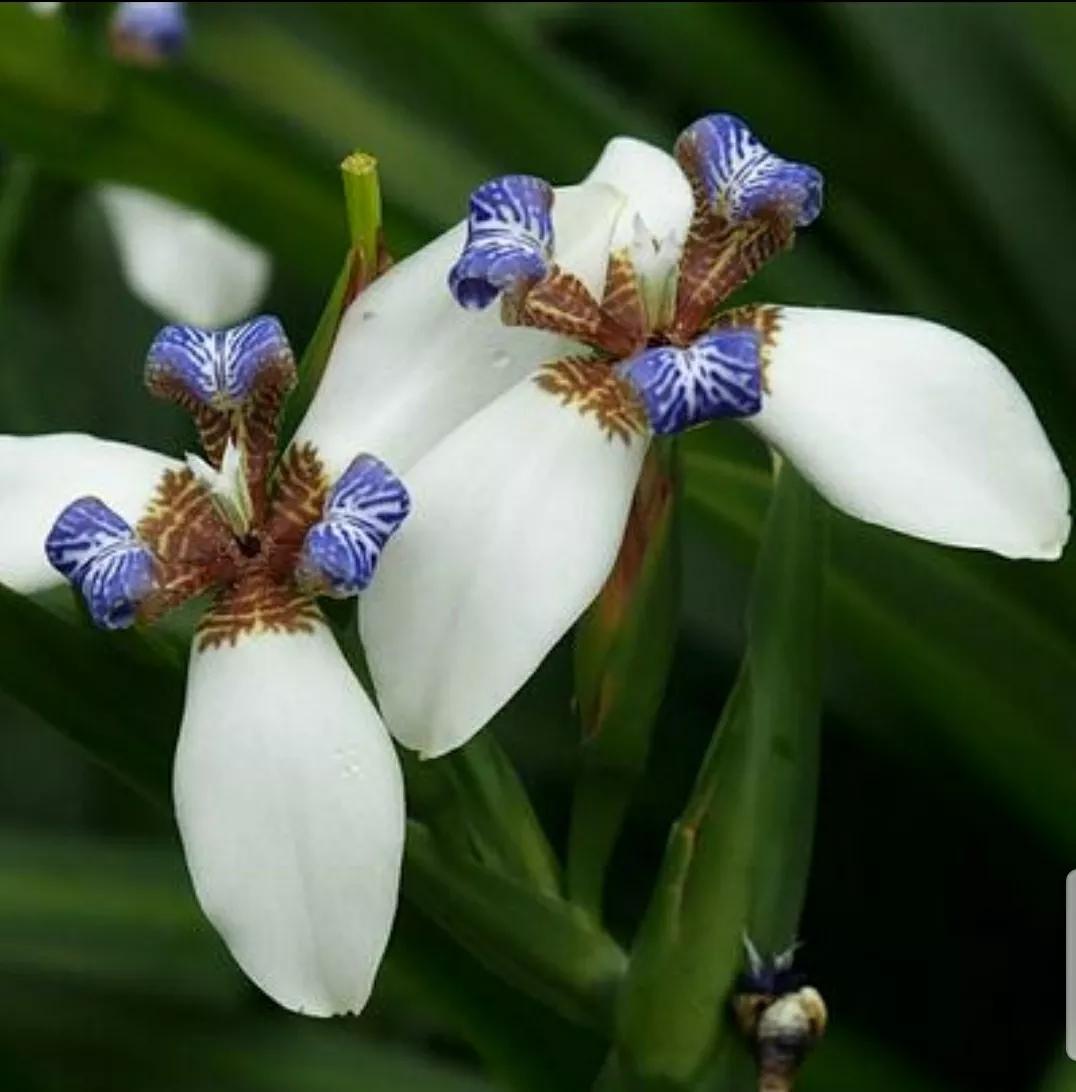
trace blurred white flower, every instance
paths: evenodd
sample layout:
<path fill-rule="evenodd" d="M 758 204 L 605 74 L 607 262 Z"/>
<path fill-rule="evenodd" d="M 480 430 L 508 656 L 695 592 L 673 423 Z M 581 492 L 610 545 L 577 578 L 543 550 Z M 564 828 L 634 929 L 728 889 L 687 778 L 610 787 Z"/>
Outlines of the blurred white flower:
<path fill-rule="evenodd" d="M 198 211 L 146 191 L 123 185 L 99 185 L 97 195 L 113 234 L 127 283 L 135 296 L 170 321 L 206 327 L 219 327 L 234 323 L 256 311 L 267 291 L 271 274 L 271 261 L 268 252 Z"/>

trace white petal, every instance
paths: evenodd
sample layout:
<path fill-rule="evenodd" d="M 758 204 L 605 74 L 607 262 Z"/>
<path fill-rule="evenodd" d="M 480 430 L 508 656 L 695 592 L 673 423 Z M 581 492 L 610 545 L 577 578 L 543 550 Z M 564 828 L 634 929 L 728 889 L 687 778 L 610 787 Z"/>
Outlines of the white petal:
<path fill-rule="evenodd" d="M 165 470 L 182 468 L 179 462 L 135 446 L 99 439 L 87 435 L 70 433 L 31 437 L 0 436 L 0 509 L 4 514 L 4 525 L 0 540 L 0 581 L 15 590 L 27 594 L 64 583 L 63 578 L 49 564 L 44 551 L 44 541 L 55 520 L 65 506 L 80 496 L 95 495 L 133 526 L 140 520 Z"/>
<path fill-rule="evenodd" d="M 542 331 L 503 326 L 497 304 L 482 312 L 466 311 L 457 304 L 448 290 L 448 273 L 463 248 L 466 225 L 461 223 L 399 264 L 365 290 L 345 314 L 321 384 L 295 440 L 314 442 L 332 477 L 341 474 L 358 452 L 374 453 L 400 474 L 453 428 L 544 362 L 563 355 L 572 342 Z M 613 223 L 624 200 L 606 186 L 578 186 L 558 190 L 554 210 L 557 263 L 582 277 L 593 291 L 600 292 Z"/>
<path fill-rule="evenodd" d="M 387 942 L 396 906 L 405 817 L 398 760 L 378 715 L 323 625 L 311 633 L 242 635 L 235 646 L 192 652 L 186 706 L 174 766 L 175 805 L 188 865 L 200 903 L 241 967 L 261 989 L 287 1009 L 318 1016 L 360 1011 L 367 1000 Z"/>
<path fill-rule="evenodd" d="M 133 294 L 170 321 L 212 328 L 230 325 L 250 315 L 258 306 L 268 287 L 271 266 L 269 255 L 258 246 L 197 211 L 148 192 L 122 185 L 106 185 L 98 188 L 99 198 L 116 240 L 125 277 Z"/>
<path fill-rule="evenodd" d="M 598 593 L 616 558 L 647 441 L 610 439 L 594 423 L 525 380 L 456 430 L 413 468 L 408 478 L 413 512 L 383 555 L 378 573 L 360 603 L 361 632 L 386 723 L 399 741 L 431 757 L 463 744 L 506 703 Z"/>
<path fill-rule="evenodd" d="M 613 186 L 627 197 L 628 206 L 617 225 L 614 247 L 629 246 L 633 241 L 636 217 L 640 217 L 650 234 L 658 241 L 664 241 L 671 237 L 678 245 L 684 242 L 694 208 L 690 185 L 675 159 L 664 151 L 645 142 L 629 137 L 616 137 L 607 144 L 597 164 L 585 180 L 585 184 L 602 183 Z"/>
<path fill-rule="evenodd" d="M 748 423 L 788 457 L 836 507 L 867 521 L 944 544 L 988 549 L 1008 557 L 1057 558 L 1070 528 L 1068 484 L 1034 411 L 1014 378 L 991 352 L 959 333 L 919 319 L 817 309 L 783 307 L 768 372 L 770 391 L 759 414 Z"/>

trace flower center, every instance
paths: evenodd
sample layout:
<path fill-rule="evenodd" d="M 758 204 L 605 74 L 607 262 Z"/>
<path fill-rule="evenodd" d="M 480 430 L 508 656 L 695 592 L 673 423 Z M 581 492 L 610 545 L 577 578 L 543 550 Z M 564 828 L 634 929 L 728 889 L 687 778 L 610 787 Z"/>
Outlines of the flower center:
<path fill-rule="evenodd" d="M 158 586 L 142 612 L 157 615 L 193 595 L 215 590 L 217 598 L 198 630 L 202 647 L 234 642 L 244 633 L 258 630 L 287 631 L 307 630 L 317 616 L 311 595 L 296 586 L 296 573 L 305 537 L 321 518 L 327 485 L 324 471 L 312 447 L 288 450 L 270 483 L 231 480 L 229 493 L 219 481 L 226 476 L 223 464 L 215 479 L 192 468 L 165 474 L 152 504 L 136 530 L 157 560 Z M 261 513 L 249 512 L 237 498 L 260 491 L 268 500 Z"/>
<path fill-rule="evenodd" d="M 97 623 L 113 629 L 156 617 L 194 596 L 214 591 L 216 600 L 199 627 L 200 648 L 235 642 L 246 632 L 309 630 L 319 616 L 314 600 L 318 595 L 347 596 L 364 589 L 372 577 L 382 547 L 409 512 L 409 497 L 401 482 L 374 456 L 358 455 L 333 485 L 313 445 L 290 446 L 274 468 L 278 424 L 283 402 L 296 380 L 295 364 L 279 322 L 265 316 L 227 331 L 213 332 L 187 327 L 166 327 L 151 346 L 146 375 L 151 391 L 189 409 L 198 425 L 206 458 L 188 454 L 185 469 L 165 472 L 143 518 L 134 529 L 94 497 L 79 498 L 63 511 L 51 530 L 45 548 L 54 566 L 80 588 Z"/>
<path fill-rule="evenodd" d="M 721 305 L 769 259 L 792 244 L 796 229 L 812 223 L 821 209 L 822 177 L 814 168 L 774 156 L 735 116 L 715 113 L 692 124 L 678 139 L 674 154 L 691 192 L 693 207 L 686 237 L 655 238 L 640 215 L 629 208 L 613 226 L 617 248 L 610 254 L 600 299 L 576 276 L 557 265 L 552 215 L 553 190 L 530 176 L 506 176 L 481 185 L 472 195 L 466 244 L 447 281 L 460 306 L 481 310 L 500 296 L 503 322 L 548 330 L 585 344 L 592 352 L 545 364 L 534 378 L 541 389 L 596 420 L 608 437 L 630 443 L 636 434 L 677 432 L 719 417 L 753 415 L 761 409 L 766 359 L 779 312 L 774 308 L 757 307 L 720 312 Z"/>

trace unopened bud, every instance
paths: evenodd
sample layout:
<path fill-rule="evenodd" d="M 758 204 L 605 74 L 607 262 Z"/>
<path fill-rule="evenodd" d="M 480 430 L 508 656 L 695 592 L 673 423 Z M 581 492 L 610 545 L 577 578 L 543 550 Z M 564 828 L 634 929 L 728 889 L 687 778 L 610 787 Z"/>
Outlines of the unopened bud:
<path fill-rule="evenodd" d="M 803 983 L 803 977 L 791 970 L 793 948 L 768 962 L 761 960 L 750 941 L 745 939 L 750 970 L 743 976 L 740 990 L 733 999 L 732 1005 L 738 1027 L 751 1045 L 757 1065 L 759 1092 L 792 1092 L 796 1076 L 808 1053 L 824 1033 L 827 1021 L 827 1010 L 821 994 L 814 988 Z"/>

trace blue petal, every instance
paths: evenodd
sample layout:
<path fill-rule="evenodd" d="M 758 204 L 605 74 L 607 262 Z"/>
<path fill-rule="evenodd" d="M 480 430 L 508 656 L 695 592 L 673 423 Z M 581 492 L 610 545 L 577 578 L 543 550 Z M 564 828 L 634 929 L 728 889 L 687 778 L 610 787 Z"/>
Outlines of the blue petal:
<path fill-rule="evenodd" d="M 139 48 L 149 56 L 160 58 L 173 57 L 181 51 L 187 40 L 188 28 L 184 10 L 184 4 L 176 2 L 125 2 L 117 5 L 112 18 L 111 30 L 128 44 Z"/>
<path fill-rule="evenodd" d="M 712 205 L 734 222 L 751 219 L 766 210 L 773 210 L 792 219 L 798 227 L 807 226 L 820 214 L 823 196 L 823 179 L 821 173 L 811 166 L 784 160 L 770 152 L 753 134 L 742 120 L 730 114 L 714 114 L 697 121 L 682 133 L 676 145 L 681 158 L 686 148 L 693 147 L 695 163 L 708 198 Z"/>
<path fill-rule="evenodd" d="M 701 337 L 686 349 L 667 346 L 646 350 L 621 365 L 621 372 L 632 384 L 644 402 L 653 432 L 669 435 L 717 418 L 751 416 L 761 408 L 761 337 L 755 330 L 716 330 Z"/>
<path fill-rule="evenodd" d="M 62 511 L 47 536 L 45 549 L 49 562 L 82 593 L 94 623 L 106 629 L 126 628 L 134 622 L 138 606 L 155 585 L 154 560 L 150 550 L 139 541 L 132 528 L 110 508 L 94 497 L 84 497 L 73 502 Z"/>
<path fill-rule="evenodd" d="M 410 497 L 404 485 L 383 462 L 365 453 L 355 459 L 329 492 L 323 511 L 323 519 L 311 528 L 305 538 L 297 570 L 297 580 L 305 589 L 338 597 L 353 595 L 366 588 L 371 581 L 383 546 L 405 519 L 410 509 Z"/>
<path fill-rule="evenodd" d="M 449 274 L 449 287 L 457 302 L 466 309 L 476 310 L 486 308 L 501 292 L 514 292 L 545 277 L 553 245 L 552 217 L 553 189 L 543 180 L 529 175 L 509 175 L 489 181 L 474 191 L 470 199 L 467 240 L 461 256 Z"/>
<path fill-rule="evenodd" d="M 150 347 L 146 368 L 146 381 L 153 389 L 170 380 L 197 402 L 218 408 L 241 405 L 253 388 L 258 378 L 266 368 L 282 361 L 290 364 L 292 356 L 287 337 L 279 320 L 271 316 L 261 316 L 224 331 L 210 331 L 191 326 L 167 326 L 161 330 Z"/>

